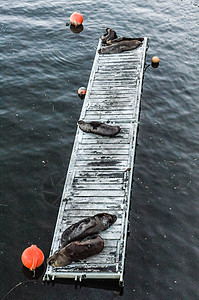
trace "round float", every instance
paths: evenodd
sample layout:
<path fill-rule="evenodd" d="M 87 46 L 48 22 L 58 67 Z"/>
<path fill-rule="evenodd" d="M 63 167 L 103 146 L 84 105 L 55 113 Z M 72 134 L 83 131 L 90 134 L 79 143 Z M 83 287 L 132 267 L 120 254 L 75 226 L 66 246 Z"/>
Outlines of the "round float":
<path fill-rule="evenodd" d="M 80 87 L 78 90 L 78 96 L 83 100 L 85 98 L 86 92 L 87 91 L 85 87 Z"/>
<path fill-rule="evenodd" d="M 155 56 L 153 57 L 152 58 L 152 66 L 153 68 L 157 68 L 159 64 L 159 57 Z"/>
<path fill-rule="evenodd" d="M 44 261 L 44 255 L 42 251 L 35 245 L 31 245 L 30 247 L 26 248 L 23 252 L 21 256 L 21 258 L 23 265 L 29 269 L 29 270 L 34 271 L 37 267 L 41 266 Z"/>
<path fill-rule="evenodd" d="M 75 11 L 70 17 L 70 21 L 72 25 L 76 26 L 80 26 L 82 24 L 83 20 L 83 16 L 79 13 Z"/>

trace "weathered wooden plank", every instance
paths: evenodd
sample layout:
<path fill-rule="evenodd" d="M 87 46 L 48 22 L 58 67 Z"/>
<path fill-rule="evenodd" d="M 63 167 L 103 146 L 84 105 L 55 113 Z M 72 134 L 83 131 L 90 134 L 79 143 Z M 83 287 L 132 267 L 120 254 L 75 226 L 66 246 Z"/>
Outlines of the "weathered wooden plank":
<path fill-rule="evenodd" d="M 123 189 L 123 185 L 121 184 L 122 185 L 116 184 L 118 185 L 108 184 L 101 184 L 101 185 L 96 182 L 94 184 L 90 184 L 86 183 L 81 185 L 79 183 L 77 184 L 73 184 L 73 188 L 78 191 L 79 190 L 86 190 L 88 191 L 93 190 L 97 190 L 95 191 L 100 190 L 98 191 L 110 189 L 111 190 L 121 190 Z"/>
<path fill-rule="evenodd" d="M 102 162 L 104 163 L 114 162 L 114 161 L 116 162 L 120 160 L 124 161 L 128 161 L 126 154 L 118 154 L 116 150 L 114 154 L 112 154 L 112 149 L 110 153 L 106 155 L 102 154 L 103 155 L 92 154 L 94 155 L 90 154 L 88 157 L 88 153 L 85 153 L 81 155 L 78 155 L 77 161 L 88 161 L 92 162 L 94 161 L 102 163 Z"/>
<path fill-rule="evenodd" d="M 119 117 L 120 116 L 110 116 L 102 115 L 104 116 L 98 115 L 100 116 L 95 116 L 95 119 L 90 115 L 91 116 L 87 115 L 89 116 L 86 115 L 84 120 L 87 122 L 95 121 L 104 122 L 108 122 L 112 121 L 113 122 L 118 122 L 116 123 L 120 122 L 120 125 L 124 123 L 128 123 L 132 121 L 136 121 L 135 120 L 132 116 L 125 116 L 127 117 L 123 116 Z"/>
<path fill-rule="evenodd" d="M 75 173 L 74 179 L 73 180 L 73 184 L 79 183 L 78 184 L 84 183 L 89 184 L 102 184 L 104 185 L 113 183 L 111 184 L 115 185 L 117 183 L 123 183 L 124 181 L 124 179 L 120 178 L 112 178 L 108 177 L 100 178 L 96 176 L 97 177 L 92 177 L 86 178 L 88 177 L 83 177 L 77 176 L 79 175 Z"/>
<path fill-rule="evenodd" d="M 127 105 L 136 105 L 136 102 L 133 100 L 132 95 L 133 93 L 134 95 L 134 88 L 124 89 L 112 90 L 103 88 L 105 87 L 99 87 L 99 88 L 92 92 L 91 95 L 92 102 L 94 105 L 97 101 L 98 104 L 104 104 L 108 105 L 108 103 L 115 105 L 122 105 L 120 104 Z"/>
<path fill-rule="evenodd" d="M 105 56 L 99 60 L 99 63 L 101 63 L 101 65 L 113 68 L 113 64 L 115 68 L 116 67 L 119 67 L 120 65 L 124 67 L 127 66 L 125 67 L 130 67 L 132 64 L 132 68 L 134 66 L 136 62 L 139 62 L 135 59 L 131 59 L 127 58 L 127 59 L 124 58 L 120 59 L 116 58 L 114 59 L 110 59 L 110 57 L 109 57 L 108 61 L 106 56 Z"/>
<path fill-rule="evenodd" d="M 104 84 L 100 84 L 96 83 L 94 86 L 94 88 L 91 92 L 91 96 L 93 94 L 102 94 L 113 93 L 114 96 L 114 93 L 121 94 L 123 94 L 128 95 L 135 87 L 136 89 L 136 85 L 128 83 L 128 85 L 124 87 L 123 85 L 120 86 L 118 85 L 110 87 L 110 81 L 106 81 L 102 83 Z"/>
<path fill-rule="evenodd" d="M 109 190 L 103 191 L 102 189 L 100 192 L 97 190 L 87 190 L 89 191 L 80 190 L 78 191 L 76 190 L 71 193 L 75 196 L 84 197 L 86 196 L 93 197 L 101 196 L 99 197 L 105 196 L 109 196 L 120 197 L 125 195 L 125 193 L 122 189 L 121 191 Z"/>
<path fill-rule="evenodd" d="M 109 195 L 104 195 L 104 192 L 103 194 L 95 193 L 98 195 L 92 195 L 84 193 L 84 196 L 82 196 L 78 193 L 74 194 L 71 190 L 71 194 L 69 194 L 65 197 L 66 201 L 65 201 L 67 206 L 71 201 L 76 201 L 77 203 L 81 201 L 86 201 L 102 202 L 100 201 L 104 200 L 104 203 L 113 203 L 115 199 L 115 201 L 119 201 L 122 203 L 126 201 L 126 197 L 124 200 L 124 195 L 120 195 L 116 194 L 112 195 L 109 193 Z"/>
<path fill-rule="evenodd" d="M 115 197 L 115 199 L 114 200 L 112 195 L 112 197 L 105 196 L 97 197 L 88 196 L 87 199 L 85 196 L 80 198 L 81 197 L 73 196 L 75 197 L 71 197 L 67 204 L 67 207 L 72 209 L 84 209 L 93 210 L 101 208 L 101 209 L 103 213 L 103 209 L 109 209 L 113 208 L 118 209 L 123 209 L 123 205 L 125 205 L 125 201 L 124 203 L 122 203 L 121 196 L 119 197 Z M 72 201 L 75 201 L 76 200 L 75 206 Z"/>
<path fill-rule="evenodd" d="M 125 119 L 127 114 L 132 118 L 134 117 L 134 110 L 132 108 L 128 110 L 111 110 L 111 106 L 110 105 L 109 109 L 103 110 L 100 111 L 100 116 L 102 116 L 102 118 L 105 114 L 106 118 L 108 115 L 110 118 L 113 117 L 119 117 L 117 116 L 121 117 L 125 116 Z M 96 116 L 96 112 L 95 110 L 93 111 L 94 110 L 89 110 L 86 114 L 88 117 L 89 115 L 93 117 Z"/>
<path fill-rule="evenodd" d="M 130 149 L 123 149 L 119 148 L 120 150 L 113 148 L 115 149 L 111 149 L 111 153 L 110 154 L 110 149 L 106 149 L 100 150 L 102 149 L 96 149 L 96 150 L 91 148 L 87 149 L 86 148 L 82 149 L 78 149 L 78 160 L 81 155 L 84 155 L 85 158 L 83 159 L 87 159 L 88 157 L 88 155 L 93 158 L 99 155 L 101 157 L 108 155 L 109 157 L 111 154 L 111 157 L 116 156 L 123 156 L 123 155 L 126 156 L 128 154 L 129 150 Z"/>
<path fill-rule="evenodd" d="M 111 263 L 101 264 L 99 261 L 92 264 L 86 262 L 82 263 L 83 262 L 75 263 L 73 262 L 72 264 L 67 266 L 67 271 L 70 276 L 70 273 L 76 273 L 83 272 L 84 274 L 85 270 L 88 275 L 89 273 L 89 272 L 93 274 L 95 272 L 105 272 L 110 273 L 119 271 L 116 263 L 112 264 Z M 56 268 L 56 274 L 59 274 L 60 278 L 66 278 L 62 275 L 64 275 L 63 268 Z M 98 280 L 100 278 L 99 276 Z"/>
<path fill-rule="evenodd" d="M 68 227 L 78 222 L 83 218 L 87 218 L 88 216 L 92 216 L 98 213 L 99 212 L 97 212 L 93 214 L 92 215 L 92 211 L 88 211 L 86 215 L 85 212 L 81 217 L 76 215 L 74 216 L 69 216 L 63 215 L 63 217 L 61 221 L 61 225 L 59 229 L 59 239 L 61 239 L 61 235 L 64 230 Z M 117 223 L 120 227 L 120 229 L 122 224 L 123 218 L 122 220 L 121 216 L 117 215 Z M 108 238 L 104 237 L 103 237 L 105 241 Z M 108 245 L 110 244 L 112 245 L 111 241 Z"/>
<path fill-rule="evenodd" d="M 127 139 L 129 138 L 129 132 L 128 134 L 124 133 L 123 129 L 121 129 L 121 130 L 116 136 L 111 138 L 106 136 L 97 135 L 93 133 L 88 133 L 84 134 L 83 138 L 81 138 L 85 140 L 87 139 L 91 139 L 95 138 L 99 140 L 101 140 L 105 139 L 110 141 L 111 140 L 120 138 Z M 112 125 L 117 125 L 118 127 L 118 124 L 114 123 L 115 124 L 111 124 Z M 110 124 L 109 121 L 107 124 L 110 125 Z"/>
<path fill-rule="evenodd" d="M 118 138 L 117 137 L 111 138 L 111 140 L 107 138 L 108 139 L 99 139 L 90 137 L 89 139 L 87 138 L 83 138 L 81 142 L 83 144 L 96 144 L 96 143 L 100 145 L 106 145 L 111 144 L 113 148 L 114 146 L 114 144 L 127 144 L 129 140 L 128 139 L 124 139 Z"/>
<path fill-rule="evenodd" d="M 76 161 L 75 166 L 74 164 L 75 170 L 75 171 L 84 172 L 84 174 L 87 174 L 88 172 L 97 171 L 102 173 L 106 173 L 109 171 L 117 172 L 119 170 L 124 172 L 128 166 L 128 161 L 130 160 L 121 161 L 113 160 L 107 161 L 103 161 L 104 160 L 100 161 Z"/>
<path fill-rule="evenodd" d="M 128 83 L 128 87 L 136 87 L 135 80 L 137 76 L 135 76 L 135 75 L 128 78 L 123 76 L 123 80 L 121 75 L 121 77 L 116 77 L 116 76 L 111 78 L 99 74 L 96 78 L 95 84 L 93 84 L 93 89 L 95 89 L 99 87 L 108 88 L 110 89 L 110 82 L 111 84 L 111 88 L 117 90 L 124 87 L 125 83 L 127 85 Z"/>
<path fill-rule="evenodd" d="M 94 151 L 102 151 L 106 150 L 109 151 L 109 149 L 113 149 L 113 147 L 115 151 L 115 149 L 122 150 L 120 149 L 124 150 L 129 149 L 129 145 L 127 144 L 117 144 L 113 146 L 114 145 L 108 144 L 100 144 L 102 145 L 96 144 L 95 145 L 87 144 L 89 145 L 81 143 L 79 145 L 79 149 L 92 149 Z"/>
<path fill-rule="evenodd" d="M 109 83 L 111 82 L 107 81 L 107 85 L 105 81 L 103 85 L 103 86 L 97 83 L 96 83 L 94 87 L 96 87 L 91 91 L 91 95 L 96 94 L 102 94 L 113 93 L 114 96 L 114 93 L 121 94 L 129 95 L 130 92 L 136 88 L 136 85 L 132 84 L 131 86 L 113 86 L 110 87 Z"/>
<path fill-rule="evenodd" d="M 92 205 L 100 205 L 102 204 L 107 206 L 108 207 L 109 207 L 114 204 L 115 206 L 119 206 L 123 205 L 122 200 L 124 200 L 120 197 L 107 197 L 101 196 L 103 197 L 71 197 L 67 204 L 68 205 L 74 201 L 76 201 L 76 204 L 84 204 L 86 205 L 92 203 Z"/>
<path fill-rule="evenodd" d="M 117 171 L 119 170 L 107 169 L 103 169 L 105 168 L 98 170 L 89 170 L 89 172 L 86 170 L 81 170 L 77 169 L 75 174 L 79 174 L 77 175 L 82 177 L 89 178 L 94 178 L 92 177 L 96 176 L 96 178 L 106 178 L 108 176 L 109 178 L 113 178 L 117 179 L 125 177 L 124 176 L 124 172 L 123 170 Z"/>
<path fill-rule="evenodd" d="M 110 77 L 105 74 L 98 74 L 98 77 L 97 75 L 95 83 L 93 86 L 93 90 L 98 87 L 98 86 L 103 88 L 103 87 L 108 89 L 109 88 L 117 90 L 122 88 L 125 84 L 128 88 L 136 88 L 135 81 L 137 77 L 140 75 L 135 73 L 127 76 L 121 74 L 119 78 L 119 76 Z M 110 84 L 111 82 L 111 86 L 110 88 Z"/>
<path fill-rule="evenodd" d="M 99 110 L 104 113 L 104 112 L 106 113 L 110 111 L 111 111 L 112 114 L 114 112 L 110 109 L 113 103 L 108 102 L 110 103 L 105 103 L 100 106 L 101 105 L 95 105 L 89 106 L 89 110 L 90 114 L 95 114 L 99 112 Z M 115 110 L 116 114 L 119 114 L 121 110 L 122 115 L 123 114 L 127 114 L 132 111 L 135 108 L 132 102 L 131 106 L 128 100 L 128 104 L 124 103 L 122 106 L 122 103 L 120 103 L 114 104 L 114 108 L 117 108 L 117 110 Z"/>
<path fill-rule="evenodd" d="M 120 94 L 118 92 L 117 99 L 114 94 L 109 94 L 107 95 L 106 91 L 103 96 L 104 97 L 99 98 L 99 94 L 93 94 L 94 92 L 94 90 L 92 94 L 90 94 L 90 103 L 95 103 L 97 99 L 98 101 L 98 103 L 106 102 L 107 101 L 111 101 L 116 104 L 119 103 L 127 103 L 130 98 L 132 103 L 135 102 L 135 97 L 134 99 L 133 95 L 136 94 L 136 87 L 135 89 L 131 89 L 131 92 L 124 92 Z"/>

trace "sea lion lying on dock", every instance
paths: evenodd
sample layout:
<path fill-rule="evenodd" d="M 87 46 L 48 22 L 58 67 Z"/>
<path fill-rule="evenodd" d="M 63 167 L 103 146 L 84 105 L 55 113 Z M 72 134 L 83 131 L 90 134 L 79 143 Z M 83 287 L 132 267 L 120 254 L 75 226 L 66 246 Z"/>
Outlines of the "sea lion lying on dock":
<path fill-rule="evenodd" d="M 47 263 L 53 267 L 63 267 L 69 265 L 72 261 L 76 262 L 87 258 L 96 254 L 98 254 L 103 250 L 104 246 L 104 242 L 102 238 L 98 235 L 95 235 L 83 241 L 76 241 L 72 242 L 63 248 L 59 251 L 55 253 L 50 257 L 47 259 Z"/>
<path fill-rule="evenodd" d="M 110 45 L 123 41 L 134 41 L 132 40 L 137 41 L 143 42 L 144 40 L 144 38 L 134 38 L 124 37 L 120 37 L 112 40 L 108 40 L 106 43 L 109 45 Z"/>
<path fill-rule="evenodd" d="M 107 213 L 100 213 L 88 218 L 83 219 L 76 223 L 68 227 L 63 233 L 61 237 L 61 245 L 62 249 L 64 247 L 68 244 L 73 241 L 79 241 L 83 239 L 88 236 L 99 233 L 109 228 L 117 219 L 116 215 L 112 215 Z"/>
<path fill-rule="evenodd" d="M 106 28 L 106 34 L 102 36 L 101 37 L 102 43 L 109 43 L 107 42 L 115 39 L 117 39 L 117 35 L 115 31 L 110 28 Z"/>
<path fill-rule="evenodd" d="M 79 128 L 83 131 L 88 133 L 92 133 L 97 134 L 102 136 L 106 136 L 113 137 L 120 132 L 121 128 L 118 126 L 110 125 L 96 121 L 88 122 L 84 122 L 83 120 L 79 120 L 81 121 L 78 121 Z"/>
<path fill-rule="evenodd" d="M 142 44 L 143 38 L 132 38 L 120 37 L 120 38 L 113 40 L 107 41 L 107 44 L 109 44 L 109 46 L 106 46 L 102 47 L 98 50 L 99 54 L 110 54 L 121 53 L 121 52 L 133 50 L 137 48 Z"/>

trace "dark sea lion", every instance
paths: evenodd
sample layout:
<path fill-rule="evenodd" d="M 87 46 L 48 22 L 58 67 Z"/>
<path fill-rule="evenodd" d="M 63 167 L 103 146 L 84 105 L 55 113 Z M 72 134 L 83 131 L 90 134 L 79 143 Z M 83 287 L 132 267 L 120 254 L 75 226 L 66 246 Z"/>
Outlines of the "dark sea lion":
<path fill-rule="evenodd" d="M 98 51 L 101 54 L 110 54 L 121 53 L 121 52 L 133 50 L 139 47 L 142 43 L 143 42 L 139 40 L 141 39 L 135 39 L 123 38 L 122 40 L 116 41 L 112 41 L 110 46 L 101 47 Z"/>
<path fill-rule="evenodd" d="M 74 261 L 75 262 L 80 261 L 87 258 L 88 257 L 95 255 L 99 253 L 103 250 L 104 246 L 104 242 L 102 238 L 98 235 L 93 235 L 95 236 L 90 237 L 84 241 L 74 241 L 69 244 L 63 248 L 59 251 L 55 253 L 50 257 L 47 259 L 47 263 L 53 267 L 63 267 L 68 265 L 72 262 Z"/>
<path fill-rule="evenodd" d="M 109 41 L 113 40 L 117 38 L 117 35 L 115 31 L 110 28 L 106 28 L 106 34 L 102 36 L 101 37 L 102 43 L 107 43 Z"/>
<path fill-rule="evenodd" d="M 79 241 L 83 239 L 88 236 L 99 233 L 109 228 L 117 219 L 116 215 L 112 215 L 107 213 L 100 213 L 88 218 L 83 219 L 76 223 L 68 227 L 63 233 L 61 237 L 61 245 L 62 249 L 64 247 L 72 241 Z"/>
<path fill-rule="evenodd" d="M 117 43 L 123 41 L 128 41 L 139 40 L 137 41 L 143 42 L 144 38 L 134 38 L 124 37 L 120 37 L 118 38 L 117 38 L 113 40 L 108 40 L 106 43 L 109 45 L 113 45 L 111 44 Z"/>
<path fill-rule="evenodd" d="M 81 121 L 78 121 L 79 128 L 83 131 L 88 133 L 92 133 L 100 135 L 105 136 L 113 137 L 120 132 L 121 128 L 118 126 L 110 125 L 96 121 L 88 122 L 84 122 L 83 120 L 79 120 Z"/>

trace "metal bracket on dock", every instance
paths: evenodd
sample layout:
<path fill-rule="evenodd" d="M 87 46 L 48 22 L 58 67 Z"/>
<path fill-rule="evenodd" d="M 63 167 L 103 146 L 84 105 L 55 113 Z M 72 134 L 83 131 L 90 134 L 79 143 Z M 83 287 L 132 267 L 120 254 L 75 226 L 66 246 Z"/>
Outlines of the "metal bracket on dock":
<path fill-rule="evenodd" d="M 85 274 L 76 275 L 74 278 L 75 281 L 78 281 L 79 279 L 79 282 L 82 282 L 82 279 L 86 279 L 86 274 L 84 273 Z"/>

